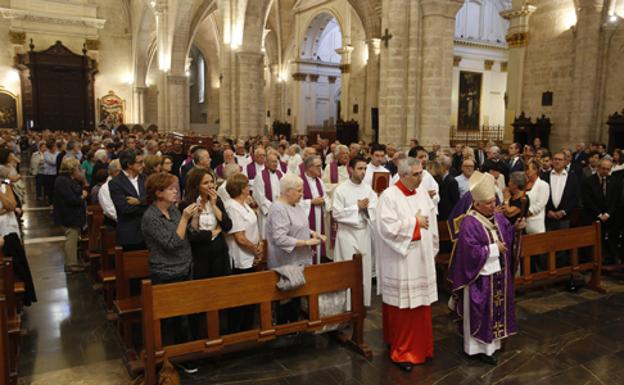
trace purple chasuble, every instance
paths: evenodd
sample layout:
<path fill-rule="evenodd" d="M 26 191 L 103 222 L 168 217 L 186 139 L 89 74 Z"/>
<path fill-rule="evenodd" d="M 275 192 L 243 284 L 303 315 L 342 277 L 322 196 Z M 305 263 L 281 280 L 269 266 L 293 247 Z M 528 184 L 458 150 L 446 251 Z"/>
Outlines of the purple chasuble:
<path fill-rule="evenodd" d="M 265 169 L 261 172 L 262 178 L 264 184 L 264 188 L 265 196 L 269 201 L 273 202 L 273 198 L 272 189 L 270 178 L 269 169 L 265 167 Z M 283 174 L 279 171 L 281 170 L 276 170 L 276 175 L 277 173 L 278 180 L 282 178 Z"/>
<path fill-rule="evenodd" d="M 469 290 L 470 306 L 470 328 L 472 336 L 481 342 L 490 343 L 495 340 L 504 338 L 518 332 L 515 313 L 513 262 L 512 249 L 514 234 L 513 227 L 501 212 L 495 214 L 495 225 L 488 229 L 477 217 L 476 211 L 470 210 L 461 222 L 455 252 L 449 264 L 448 278 L 452 285 L 452 289 L 458 298 L 456 310 L 459 315 L 463 317 L 463 296 L 461 292 L 466 286 Z M 483 276 L 479 274 L 488 259 L 489 253 L 489 244 L 494 243 L 493 231 L 497 232 L 499 240 L 509 246 L 507 252 L 499 257 L 501 271 L 487 276 Z"/>
<path fill-rule="evenodd" d="M 307 178 L 304 173 L 302 177 L 303 181 L 303 199 L 313 199 L 311 188 L 308 182 Z M 309 224 L 310 230 L 315 231 L 316 227 L 316 223 L 315 208 L 317 207 L 310 205 Z M 320 178 L 316 177 L 315 180 L 318 193 L 320 197 L 324 197 L 324 192 L 321 183 Z M 323 216 L 325 207 L 321 206 L 321 234 L 325 233 Z M 313 247 L 313 263 L 317 265 L 318 257 L 316 251 L 316 247 Z M 321 257 L 326 255 L 325 247 L 325 243 L 321 241 Z"/>

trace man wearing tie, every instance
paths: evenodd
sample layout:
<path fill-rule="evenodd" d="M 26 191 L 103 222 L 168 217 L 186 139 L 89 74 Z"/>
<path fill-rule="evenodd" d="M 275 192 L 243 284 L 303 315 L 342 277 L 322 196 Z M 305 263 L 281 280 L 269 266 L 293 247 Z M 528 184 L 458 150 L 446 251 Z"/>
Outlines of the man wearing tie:
<path fill-rule="evenodd" d="M 478 148 L 474 150 L 474 157 L 477 164 L 476 165 L 476 169 L 480 169 L 481 167 L 484 163 L 486 159 L 485 148 L 485 142 L 481 140 L 478 144 Z"/>
<path fill-rule="evenodd" d="M 523 162 L 520 157 L 520 145 L 517 143 L 511 143 L 508 149 L 510 158 L 509 163 L 509 172 L 510 174 L 517 171 L 524 171 L 524 166 Z"/>
<path fill-rule="evenodd" d="M 616 256 L 617 248 L 617 235 L 618 231 L 616 218 L 622 187 L 617 179 L 612 180 L 610 174 L 612 166 L 612 161 L 608 159 L 602 159 L 595 174 L 591 175 L 584 180 L 582 190 L 585 220 L 589 224 L 597 220 L 601 223 L 604 248 L 607 256 L 606 263 L 613 263 Z"/>

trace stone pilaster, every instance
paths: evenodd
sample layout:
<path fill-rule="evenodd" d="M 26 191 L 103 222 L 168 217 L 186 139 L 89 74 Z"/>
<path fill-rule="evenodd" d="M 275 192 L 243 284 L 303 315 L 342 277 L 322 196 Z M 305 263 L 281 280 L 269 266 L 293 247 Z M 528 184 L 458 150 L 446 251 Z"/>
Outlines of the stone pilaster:
<path fill-rule="evenodd" d="M 522 109 L 523 85 L 526 50 L 529 37 L 529 19 L 531 15 L 537 9 L 527 0 L 513 0 L 512 5 L 512 9 L 501 13 L 501 16 L 510 21 L 510 26 L 507 36 L 507 41 L 509 49 L 509 59 L 505 66 L 508 73 L 507 80 L 507 100 L 505 116 L 505 131 L 504 140 L 510 142 L 513 138 L 512 124 L 516 116 L 520 114 Z"/>
<path fill-rule="evenodd" d="M 600 85 L 599 78 L 599 69 L 603 60 L 601 39 L 602 33 L 604 0 L 580 0 L 577 17 L 574 65 L 570 122 L 567 141 L 579 142 L 577 141 L 591 142 L 599 139 L 600 127 L 595 126 L 598 113 L 598 102 Z"/>
<path fill-rule="evenodd" d="M 420 123 L 418 133 L 418 137 L 422 145 L 429 145 L 435 142 L 444 146 L 449 146 L 449 139 L 451 108 L 452 74 L 454 56 L 453 52 L 455 23 L 455 15 L 464 3 L 460 0 L 421 0 L 422 12 L 422 69 L 420 104 Z"/>
<path fill-rule="evenodd" d="M 133 117 L 134 121 L 141 124 L 146 121 L 145 95 L 147 91 L 147 86 L 135 86 L 133 89 Z"/>
<path fill-rule="evenodd" d="M 305 117 L 305 111 L 302 110 L 305 96 L 305 90 L 307 90 L 307 74 L 296 72 L 291 75 L 294 82 L 292 89 L 292 104 L 291 119 L 293 123 L 292 132 L 294 134 L 306 134 Z"/>
<path fill-rule="evenodd" d="M 167 122 L 167 131 L 185 131 L 189 129 L 190 117 L 189 91 L 188 78 L 183 75 L 166 75 L 166 97 L 165 97 L 167 108 L 166 112 Z"/>
<path fill-rule="evenodd" d="M 354 49 L 353 46 L 348 45 L 335 50 L 341 57 L 341 62 L 340 66 L 341 74 L 341 103 L 340 118 L 346 121 L 350 119 L 351 112 L 350 99 L 349 97 L 350 93 L 351 62 L 351 55 Z"/>
<path fill-rule="evenodd" d="M 264 123 L 263 70 L 263 55 L 259 52 L 245 52 L 241 51 L 236 53 L 237 85 L 235 91 L 237 95 L 237 104 L 238 108 L 236 114 L 238 117 L 238 124 L 235 131 L 238 136 L 247 137 L 256 135 L 263 131 Z"/>
<path fill-rule="evenodd" d="M 367 41 L 368 51 L 368 61 L 366 65 L 365 107 L 365 111 L 363 111 L 363 129 L 362 133 L 365 138 L 364 139 L 368 141 L 373 139 L 372 120 L 371 109 L 379 106 L 379 96 L 380 78 L 379 74 L 380 68 L 380 63 L 381 41 L 379 38 L 374 38 Z"/>

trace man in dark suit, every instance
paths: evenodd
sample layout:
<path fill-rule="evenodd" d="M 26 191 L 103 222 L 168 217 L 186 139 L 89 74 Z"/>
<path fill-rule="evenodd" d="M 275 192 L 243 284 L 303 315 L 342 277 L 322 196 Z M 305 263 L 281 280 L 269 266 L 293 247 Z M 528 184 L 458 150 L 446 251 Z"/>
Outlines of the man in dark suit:
<path fill-rule="evenodd" d="M 458 184 L 455 178 L 450 174 L 449 170 L 451 166 L 451 159 L 446 155 L 440 155 L 439 160 L 442 170 L 442 175 L 438 178 L 440 202 L 438 204 L 438 221 L 446 221 L 451 211 L 459 200 L 459 191 Z"/>
<path fill-rule="evenodd" d="M 570 227 L 570 217 L 575 209 L 580 208 L 580 193 L 578 180 L 574 172 L 569 172 L 565 170 L 565 155 L 561 152 L 557 152 L 552 156 L 553 168 L 550 172 L 542 174 L 542 179 L 550 185 L 550 193 L 548 202 L 546 208 L 546 227 L 547 231 L 563 229 Z"/>
<path fill-rule="evenodd" d="M 143 214 L 147 207 L 145 188 L 145 182 L 146 178 L 143 172 L 144 166 L 142 153 L 135 150 L 125 150 L 119 154 L 119 160 L 122 168 L 122 172 L 111 180 L 109 184 L 110 195 L 114 205 L 117 214 L 116 239 L 117 243 L 125 250 L 141 250 L 146 248 L 141 229 L 141 221 Z"/>
<path fill-rule="evenodd" d="M 450 170 L 449 171 L 453 176 L 457 176 L 461 174 L 462 170 L 461 168 L 463 160 L 463 145 L 459 144 L 455 144 L 455 153 L 453 153 L 452 158 L 452 165 Z"/>
<path fill-rule="evenodd" d="M 587 166 L 587 162 L 589 155 L 589 154 L 586 148 L 585 143 L 578 143 L 576 146 L 576 151 L 573 153 L 572 158 L 572 163 L 580 165 L 581 169 Z"/>
<path fill-rule="evenodd" d="M 474 156 L 476 163 L 476 169 L 480 169 L 482 167 L 486 160 L 485 142 L 481 140 L 478 144 L 478 148 L 474 149 Z"/>
<path fill-rule="evenodd" d="M 519 143 L 513 143 L 509 145 L 508 150 L 510 158 L 508 164 L 509 172 L 510 174 L 517 171 L 524 171 L 524 164 L 520 155 L 521 148 Z"/>
<path fill-rule="evenodd" d="M 599 164 L 597 172 L 584 180 L 582 187 L 582 192 L 585 218 L 585 222 L 589 224 L 597 220 L 601 222 L 604 250 L 608 256 L 606 262 L 611 264 L 617 253 L 617 235 L 619 231 L 617 227 L 618 206 L 620 206 L 621 193 L 622 187 L 619 178 L 613 178 L 609 175 L 612 167 L 612 161 L 608 159 L 603 159 Z"/>

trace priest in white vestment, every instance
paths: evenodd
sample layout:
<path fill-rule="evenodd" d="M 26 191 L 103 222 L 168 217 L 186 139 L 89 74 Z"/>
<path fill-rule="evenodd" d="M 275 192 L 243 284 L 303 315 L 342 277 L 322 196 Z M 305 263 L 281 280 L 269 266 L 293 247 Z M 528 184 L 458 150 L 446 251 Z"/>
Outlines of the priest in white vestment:
<path fill-rule="evenodd" d="M 313 155 L 307 157 L 304 161 L 304 172 L 301 177 L 303 181 L 303 198 L 300 203 L 309 216 L 309 222 L 310 230 L 319 235 L 326 237 L 327 233 L 325 226 L 324 217 L 326 211 L 330 208 L 326 193 L 325 185 L 321 179 L 322 167 L 322 161 L 319 155 Z M 313 249 L 313 264 L 321 264 L 322 257 L 326 257 L 325 242 L 321 243 Z"/>
<path fill-rule="evenodd" d="M 276 152 L 269 152 L 266 160 L 265 169 L 258 175 L 252 188 L 254 198 L 258 206 L 259 211 L 258 222 L 261 239 L 266 239 L 266 233 L 265 228 L 266 220 L 271 204 L 277 200 L 280 196 L 280 180 L 283 176 L 282 172 L 278 169 L 278 158 Z"/>
<path fill-rule="evenodd" d="M 328 236 L 329 239 L 326 245 L 327 258 L 334 260 L 334 251 L 336 239 L 337 227 L 337 222 L 332 217 L 331 209 L 332 205 L 333 193 L 336 187 L 343 182 L 349 180 L 349 172 L 348 168 L 349 158 L 349 150 L 347 146 L 341 145 L 337 145 L 334 149 L 333 156 L 334 160 L 328 162 L 324 170 L 322 179 L 327 190 L 326 192 L 330 202 L 329 205 L 330 209 L 327 214 L 325 220 L 325 226 L 329 229 Z"/>
<path fill-rule="evenodd" d="M 373 184 L 373 176 L 375 172 L 381 172 L 390 174 L 390 172 L 384 165 L 385 160 L 386 156 L 386 149 L 384 145 L 374 144 L 371 148 L 371 160 L 367 167 L 363 182 L 374 188 Z"/>
<path fill-rule="evenodd" d="M 335 189 L 332 204 L 332 216 L 338 224 L 334 261 L 341 261 L 352 260 L 353 254 L 360 253 L 363 258 L 363 272 L 364 302 L 365 306 L 371 306 L 372 276 L 372 247 L 370 226 L 375 218 L 375 210 L 377 206 L 377 195 L 370 186 L 362 182 L 367 166 L 366 161 L 362 158 L 353 158 L 349 163 L 351 174 L 350 179 L 341 184 Z M 350 298 L 346 303 L 350 306 Z"/>
<path fill-rule="evenodd" d="M 223 171 L 224 179 L 220 185 L 217 190 L 217 194 L 221 199 L 224 204 L 225 205 L 231 198 L 226 189 L 227 183 L 227 179 L 231 176 L 242 172 L 240 167 L 235 163 L 230 163 L 225 166 Z"/>
<path fill-rule="evenodd" d="M 431 304 L 438 299 L 436 281 L 435 257 L 439 249 L 439 241 L 436 217 L 436 208 L 429 196 L 418 189 L 423 176 L 423 170 L 420 160 L 413 158 L 401 159 L 397 166 L 400 180 L 381 194 L 377 208 L 376 221 L 375 253 L 377 262 L 378 291 L 382 293 L 384 329 L 384 341 L 391 346 L 390 359 L 404 371 L 411 371 L 414 364 L 424 363 L 428 358 L 433 357 L 433 338 Z"/>

